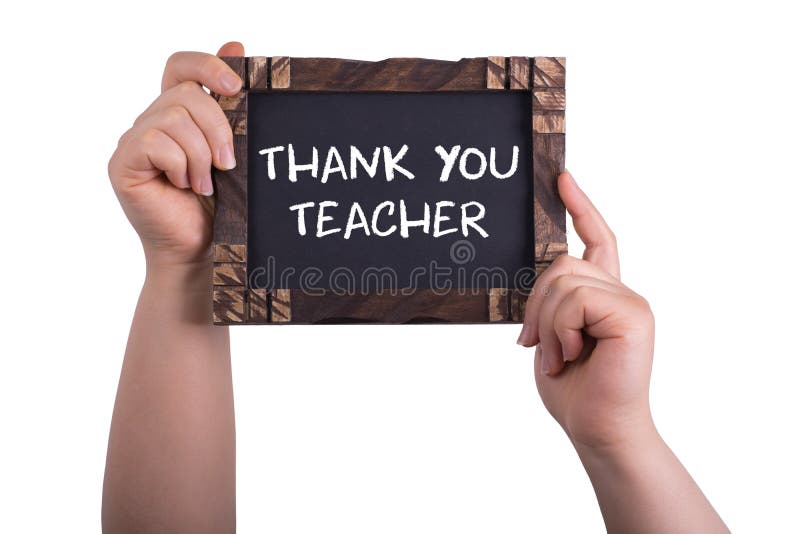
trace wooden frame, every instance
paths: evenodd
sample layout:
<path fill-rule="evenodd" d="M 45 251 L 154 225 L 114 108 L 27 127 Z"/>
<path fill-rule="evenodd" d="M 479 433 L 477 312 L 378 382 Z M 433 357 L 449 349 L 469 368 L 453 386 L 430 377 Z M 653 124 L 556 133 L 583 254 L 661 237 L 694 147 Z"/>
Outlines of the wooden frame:
<path fill-rule="evenodd" d="M 320 323 L 362 322 L 396 323 L 419 322 L 517 322 L 522 319 L 527 296 L 518 290 L 496 288 L 472 291 L 468 294 L 454 290 L 446 294 L 423 289 L 409 294 L 374 293 L 363 295 L 310 295 L 295 289 L 250 289 L 247 278 L 247 171 L 247 101 L 249 91 L 372 91 L 405 92 L 454 91 L 463 92 L 497 90 L 528 91 L 532 92 L 533 172 L 535 257 L 531 259 L 538 275 L 559 255 L 567 252 L 565 209 L 557 193 L 556 178 L 564 169 L 565 133 L 565 59 L 553 57 L 495 57 L 462 59 L 458 62 L 407 58 L 394 58 L 376 62 L 321 58 L 259 57 L 224 57 L 224 61 L 245 81 L 241 92 L 233 97 L 216 97 L 232 126 L 237 167 L 229 171 L 214 170 L 216 201 L 214 229 L 213 320 L 215 324 Z"/>

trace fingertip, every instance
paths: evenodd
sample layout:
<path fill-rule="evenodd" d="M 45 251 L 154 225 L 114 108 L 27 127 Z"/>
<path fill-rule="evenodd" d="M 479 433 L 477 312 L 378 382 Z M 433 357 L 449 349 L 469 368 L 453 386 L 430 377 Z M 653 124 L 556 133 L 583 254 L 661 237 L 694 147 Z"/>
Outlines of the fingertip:
<path fill-rule="evenodd" d="M 222 170 L 230 170 L 236 167 L 236 162 L 234 150 L 232 144 L 227 141 L 220 150 L 218 157 L 218 168 Z"/>
<path fill-rule="evenodd" d="M 569 171 L 563 171 L 558 177 L 558 184 L 559 194 L 567 209 L 573 216 L 579 209 L 581 200 L 586 198 L 573 176 Z"/>
<path fill-rule="evenodd" d="M 219 82 L 224 91 L 225 96 L 232 96 L 239 92 L 242 87 L 242 80 L 238 75 L 228 68 L 220 73 Z"/>
<path fill-rule="evenodd" d="M 517 340 L 517 344 L 526 347 L 530 347 L 533 345 L 531 341 L 532 339 L 532 334 L 531 330 L 532 330 L 528 324 L 523 324 L 522 329 Z"/>
<path fill-rule="evenodd" d="M 219 82 L 227 97 L 240 91 L 243 85 L 243 80 L 234 72 L 229 68 L 221 72 L 219 78 Z M 218 57 L 239 57 L 244 56 L 244 46 L 239 41 L 232 41 L 224 44 L 219 50 L 217 54 Z"/>
<path fill-rule="evenodd" d="M 556 351 L 549 351 L 546 353 L 543 352 L 541 360 L 541 371 L 545 376 L 554 377 L 560 373 L 564 366 L 564 361 L 561 355 Z"/>
<path fill-rule="evenodd" d="M 572 174 L 567 170 L 562 171 L 557 178 L 559 189 L 559 191 L 566 188 L 577 188 L 577 183 Z"/>
<path fill-rule="evenodd" d="M 226 56 L 244 56 L 244 47 L 242 43 L 237 41 L 230 41 L 221 46 L 217 54 L 219 57 Z"/>

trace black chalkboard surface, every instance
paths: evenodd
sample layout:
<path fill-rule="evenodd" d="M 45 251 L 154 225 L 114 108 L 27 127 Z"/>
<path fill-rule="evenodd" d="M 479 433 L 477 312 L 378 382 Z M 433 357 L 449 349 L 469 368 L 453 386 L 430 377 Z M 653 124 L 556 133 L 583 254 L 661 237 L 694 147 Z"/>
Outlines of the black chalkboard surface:
<path fill-rule="evenodd" d="M 407 288 L 429 289 L 515 287 L 532 281 L 533 217 L 530 92 L 353 93 L 267 92 L 250 94 L 248 108 L 248 275 L 253 288 L 327 289 L 365 291 Z M 452 157 L 453 166 L 443 178 L 443 170 Z M 411 221 L 404 233 L 403 220 Z"/>

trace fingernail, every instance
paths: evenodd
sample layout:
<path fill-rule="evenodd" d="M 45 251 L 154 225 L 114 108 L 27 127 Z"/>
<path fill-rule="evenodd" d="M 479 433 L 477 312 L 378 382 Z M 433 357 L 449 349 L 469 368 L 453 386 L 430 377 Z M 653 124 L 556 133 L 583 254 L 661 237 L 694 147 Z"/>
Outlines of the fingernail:
<path fill-rule="evenodd" d="M 525 346 L 525 342 L 529 330 L 529 326 L 527 324 L 523 324 L 523 326 L 517 341 L 517 345 L 518 344 L 522 346 Z"/>
<path fill-rule="evenodd" d="M 239 77 L 234 74 L 230 72 L 223 72 L 220 79 L 220 82 L 224 89 L 230 92 L 234 92 L 239 90 L 240 86 L 240 81 Z"/>
<path fill-rule="evenodd" d="M 226 144 L 221 148 L 220 158 L 220 162 L 224 170 L 228 170 L 232 169 L 236 166 L 236 162 L 232 145 L 230 144 Z"/>
<path fill-rule="evenodd" d="M 213 193 L 213 188 L 212 181 L 210 175 L 205 177 L 201 181 L 201 194 L 204 196 L 211 196 Z"/>
<path fill-rule="evenodd" d="M 546 357 L 542 354 L 541 345 L 538 345 L 536 351 L 536 356 L 540 357 L 541 363 L 541 370 L 542 374 L 546 375 L 550 375 L 550 367 Z"/>

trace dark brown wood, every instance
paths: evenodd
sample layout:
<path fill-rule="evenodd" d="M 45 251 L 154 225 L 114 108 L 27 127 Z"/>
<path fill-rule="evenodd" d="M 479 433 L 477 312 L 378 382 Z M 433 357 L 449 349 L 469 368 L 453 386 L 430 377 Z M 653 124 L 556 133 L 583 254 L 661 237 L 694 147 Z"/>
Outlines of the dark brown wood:
<path fill-rule="evenodd" d="M 393 294 L 389 292 L 339 296 L 331 293 L 320 295 L 310 295 L 300 290 L 291 290 L 291 321 L 298 323 L 341 323 L 364 322 L 391 323 L 438 322 L 473 323 L 487 322 L 489 318 L 488 304 L 489 300 L 487 290 L 466 290 L 462 293 L 457 290 L 442 294 L 429 290 L 421 289 L 407 295 L 399 293 Z"/>
<path fill-rule="evenodd" d="M 528 57 L 511 57 L 509 60 L 509 90 L 528 90 L 530 87 L 530 61 Z"/>
<path fill-rule="evenodd" d="M 534 57 L 533 76 L 533 88 L 561 88 L 565 87 L 566 75 L 566 60 L 562 57 Z"/>
<path fill-rule="evenodd" d="M 247 248 L 245 244 L 216 243 L 214 247 L 214 262 L 246 262 L 247 258 L 247 253 L 246 255 Z"/>
<path fill-rule="evenodd" d="M 216 194 L 216 208 L 214 228 L 214 242 L 229 245 L 246 245 L 247 219 L 247 146 L 246 135 L 233 135 L 235 157 L 237 165 L 234 169 L 227 171 L 215 170 L 214 174 L 215 182 L 214 187 Z"/>
<path fill-rule="evenodd" d="M 489 290 L 488 317 L 489 322 L 507 321 L 510 317 L 509 312 L 509 290 L 504 288 L 493 288 Z"/>
<path fill-rule="evenodd" d="M 249 57 L 247 65 L 248 75 L 248 89 L 254 90 L 257 89 L 268 89 L 269 71 L 269 63 L 267 57 L 259 56 L 255 57 Z"/>
<path fill-rule="evenodd" d="M 227 262 L 223 263 L 215 263 L 213 271 L 213 284 L 216 286 L 242 286 L 246 285 L 247 271 L 246 263 L 240 262 Z"/>
<path fill-rule="evenodd" d="M 562 89 L 552 89 L 550 90 L 533 90 L 533 109 L 534 113 L 548 111 L 565 111 L 566 101 L 565 91 Z"/>
<path fill-rule="evenodd" d="M 425 59 L 395 58 L 374 62 L 339 59 L 315 58 L 291 58 L 291 89 L 311 91 L 385 91 L 410 92 L 435 91 L 477 91 L 486 89 L 486 78 L 487 58 L 463 59 L 457 62 Z M 275 64 L 273 59 L 273 88 Z"/>
<path fill-rule="evenodd" d="M 487 58 L 487 72 L 486 70 L 487 82 L 486 87 L 489 89 L 505 89 L 506 85 L 506 61 L 504 57 L 496 56 L 491 56 Z"/>
<path fill-rule="evenodd" d="M 528 293 L 504 288 L 458 291 L 440 294 L 430 290 L 416 290 L 408 294 L 375 293 L 340 296 L 330 293 L 310 295 L 298 290 L 280 289 L 252 289 L 247 286 L 247 96 L 249 90 L 348 91 L 381 91 L 392 92 L 526 90 L 532 94 L 531 124 L 533 135 L 535 257 L 532 262 L 538 275 L 560 254 L 566 253 L 566 219 L 563 205 L 557 193 L 556 180 L 564 165 L 565 59 L 552 57 L 509 57 L 470 58 L 457 61 L 404 58 L 393 58 L 376 62 L 321 58 L 260 57 L 222 59 L 244 80 L 243 92 L 230 97 L 216 96 L 232 127 L 237 168 L 229 171 L 215 171 L 214 277 L 213 306 L 215 324 L 265 323 L 432 322 L 487 322 L 522 321 Z"/>
<path fill-rule="evenodd" d="M 247 132 L 247 116 L 245 111 L 224 111 L 231 127 L 234 136 L 246 136 Z"/>
<path fill-rule="evenodd" d="M 537 243 L 535 255 L 535 268 L 537 276 L 541 275 L 552 263 L 557 257 L 568 252 L 566 243 L 555 242 L 551 243 Z"/>
<path fill-rule="evenodd" d="M 242 112 L 246 111 L 247 93 L 246 91 L 240 91 L 239 93 L 229 96 L 220 95 L 218 98 L 218 102 L 222 111 L 235 111 Z"/>
<path fill-rule="evenodd" d="M 518 290 L 511 290 L 510 299 L 510 320 L 513 322 L 519 322 L 523 321 L 525 314 L 525 309 L 529 293 Z"/>
<path fill-rule="evenodd" d="M 564 207 L 557 190 L 557 179 L 559 174 L 564 171 L 565 139 L 564 134 L 534 134 L 534 231 L 536 247 L 552 243 L 561 243 L 566 244 L 566 216 Z"/>
<path fill-rule="evenodd" d="M 271 63 L 271 87 L 274 89 L 285 89 L 290 87 L 291 83 L 291 77 L 292 59 L 288 57 L 273 57 Z M 297 89 L 297 87 L 293 87 L 293 89 Z"/>
<path fill-rule="evenodd" d="M 293 321 L 293 312 L 292 291 L 288 289 L 275 289 L 270 292 L 270 320 L 275 323 L 284 323 Z"/>
<path fill-rule="evenodd" d="M 558 133 L 562 134 L 565 133 L 565 116 L 563 111 L 555 111 L 557 112 L 539 113 L 535 113 L 533 116 L 533 129 L 534 133 Z"/>
<path fill-rule="evenodd" d="M 250 289 L 248 293 L 247 312 L 248 310 L 247 321 L 249 323 L 265 323 L 269 321 L 269 315 L 268 300 L 267 296 L 268 292 L 266 289 Z"/>
<path fill-rule="evenodd" d="M 233 286 L 231 287 L 215 287 L 213 291 L 213 319 L 215 324 L 235 324 L 244 322 L 245 314 L 245 295 L 246 289 L 242 286 Z"/>

